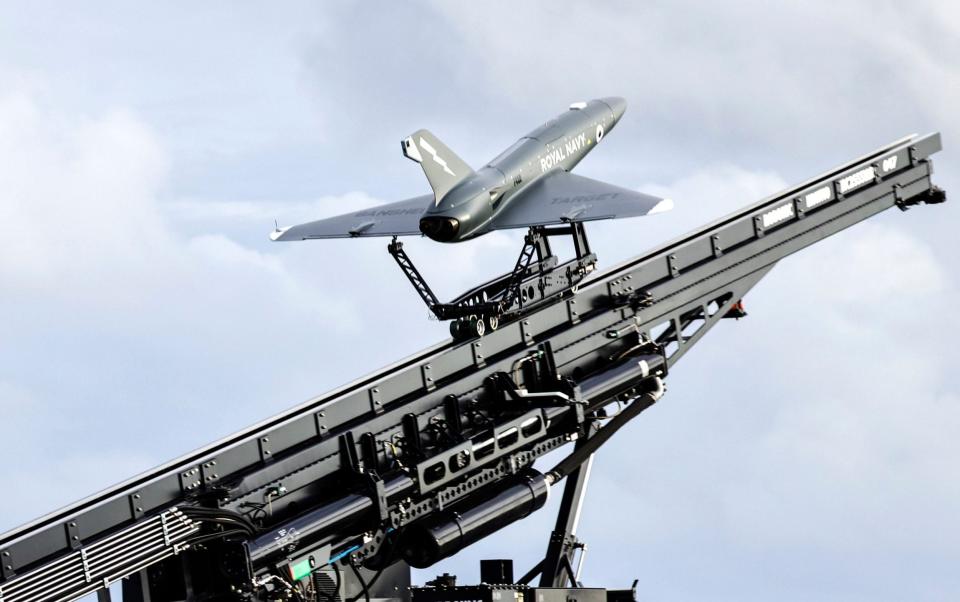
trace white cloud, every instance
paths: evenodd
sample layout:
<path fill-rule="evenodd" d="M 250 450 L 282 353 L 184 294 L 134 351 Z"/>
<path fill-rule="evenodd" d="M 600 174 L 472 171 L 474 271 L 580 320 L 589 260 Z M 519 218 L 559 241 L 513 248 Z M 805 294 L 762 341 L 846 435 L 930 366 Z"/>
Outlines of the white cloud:
<path fill-rule="evenodd" d="M 319 305 L 325 302 L 322 292 L 295 277 L 276 257 L 268 257 L 221 237 L 182 237 L 171 226 L 158 200 L 167 172 L 167 158 L 151 129 L 130 112 L 114 111 L 95 117 L 64 114 L 44 108 L 39 101 L 20 92 L 0 97 L 0 159 L 7 168 L 0 175 L 0 187 L 6 200 L 0 207 L 0 219 L 6 228 L 0 244 L 0 280 L 8 295 L 36 295 L 67 304 L 81 302 L 111 306 L 127 301 L 143 307 L 173 292 L 187 288 L 200 304 L 207 293 L 216 296 L 224 270 L 235 270 L 260 279 L 259 285 L 290 291 L 290 298 L 311 299 Z M 331 327 L 352 313 L 342 307 Z"/>
<path fill-rule="evenodd" d="M 958 297 L 955 282 L 925 241 L 891 223 L 903 215 L 894 210 L 782 261 L 746 298 L 747 319 L 722 324 L 673 370 L 669 394 L 602 452 L 594 470 L 595 483 L 585 510 L 583 534 L 591 544 L 590 565 L 593 578 L 612 578 L 639 564 L 647 575 L 666 574 L 665 583 L 648 584 L 648 592 L 672 592 L 676 596 L 755 597 L 788 591 L 798 599 L 814 595 L 855 596 L 866 591 L 862 579 L 881 585 L 873 597 L 898 599 L 920 580 L 932 584 L 919 598 L 935 600 L 951 580 L 943 563 L 959 554 L 960 524 L 953 510 L 960 501 L 960 485 L 950 478 L 952 458 L 960 454 L 960 401 L 951 382 L 955 357 L 950 329 L 941 320 Z M 765 577 L 749 587 L 726 578 L 763 565 Z M 617 553 L 623 527 L 628 523 L 636 556 L 626 559 Z M 678 575 L 696 569 L 699 579 L 688 583 Z M 901 564 L 903 553 L 922 560 L 907 567 Z"/>
<path fill-rule="evenodd" d="M 301 363 L 311 354 L 298 351 L 305 339 L 338 341 L 355 335 L 365 325 L 357 308 L 315 278 L 305 277 L 304 268 L 215 232 L 187 237 L 176 230 L 158 200 L 167 175 L 167 155 L 151 129 L 130 111 L 118 110 L 90 116 L 52 108 L 42 94 L 15 89 L 0 96 L 0 216 L 4 234 L 0 238 L 0 312 L 8 318 L 0 323 L 4 416 L 0 424 L 0 439 L 13 443 L 33 462 L 49 462 L 77 477 L 56 479 L 58 495 L 39 485 L 39 477 L 26 483 L 35 493 L 31 513 L 44 508 L 43 499 L 60 503 L 86 495 L 91 484 L 99 487 L 128 476 L 127 467 L 145 468 L 144 458 L 162 458 L 210 440 L 217 434 L 202 424 L 214 417 L 228 432 L 268 413 L 254 404 L 270 400 L 264 390 L 301 391 L 284 402 L 288 406 L 316 390 L 285 389 L 272 382 L 279 375 L 262 361 L 268 352 L 275 362 Z M 233 412 L 224 419 L 223 400 L 210 397 L 211 392 L 246 391 L 232 398 Z M 197 421 L 195 432 L 170 418 L 187 408 Z M 237 374 L 258 365 L 265 366 L 256 387 Z M 151 421 L 172 429 L 147 433 Z M 15 515 L 0 511 L 5 528 Z"/>
<path fill-rule="evenodd" d="M 174 219 L 193 221 L 254 220 L 262 224 L 268 224 L 282 217 L 284 221 L 280 225 L 290 225 L 331 216 L 384 203 L 384 201 L 376 199 L 361 191 L 356 191 L 336 196 L 328 196 L 305 201 L 263 200 L 249 200 L 243 201 L 233 200 L 185 199 L 164 202 L 164 211 Z"/>
<path fill-rule="evenodd" d="M 273 245 L 265 239 L 275 217 L 284 225 L 423 192 L 422 175 L 398 154 L 395 141 L 422 124 L 432 128 L 473 163 L 485 159 L 573 100 L 618 93 L 632 106 L 604 149 L 577 168 L 580 173 L 677 199 L 673 214 L 592 225 L 591 239 L 604 267 L 907 132 L 942 129 L 947 146 L 957 137 L 957 7 L 950 3 L 769 6 L 747 2 L 719 5 L 441 4 L 433 11 L 381 5 L 375 15 L 351 4 L 265 19 L 262 11 L 207 9 L 186 25 L 178 8 L 63 16 L 63 7 L 5 11 L 0 64 L 38 66 L 40 75 L 25 77 L 4 67 L 0 111 L 0 348 L 0 440 L 15 442 L 20 461 L 1 470 L 4 483 L 21 483 L 32 515 L 220 436 L 443 337 L 376 239 Z M 952 476 L 957 422 L 956 329 L 949 317 L 957 304 L 954 227 L 950 205 L 882 216 L 785 261 L 746 299 L 749 319 L 721 324 L 673 372 L 668 397 L 601 454 L 584 520 L 588 584 L 616 584 L 641 576 L 641 596 L 663 598 L 950 599 L 956 589 L 957 493 Z M 513 264 L 519 231 L 442 249 L 422 239 L 408 241 L 410 253 L 445 298 Z M 451 562 L 475 575 L 475 556 L 519 549 L 529 561 L 542 547 L 550 520 L 543 514 Z M 948 161 L 938 159 L 935 180 L 951 191 L 957 178 Z M 24 519 L 0 508 L 0 530 Z M 157 54 L 175 23 L 179 43 Z M 228 18 L 232 28 L 210 35 L 209 23 Z"/>
<path fill-rule="evenodd" d="M 750 170 L 730 163 L 718 163 L 705 166 L 671 182 L 651 181 L 635 186 L 640 191 L 674 200 L 674 209 L 665 213 L 633 219 L 596 222 L 590 225 L 588 235 L 593 249 L 597 252 L 601 267 L 609 267 L 664 242 L 678 237 L 713 220 L 724 216 L 743 206 L 775 193 L 786 187 L 786 183 L 779 174 L 770 171 Z"/>

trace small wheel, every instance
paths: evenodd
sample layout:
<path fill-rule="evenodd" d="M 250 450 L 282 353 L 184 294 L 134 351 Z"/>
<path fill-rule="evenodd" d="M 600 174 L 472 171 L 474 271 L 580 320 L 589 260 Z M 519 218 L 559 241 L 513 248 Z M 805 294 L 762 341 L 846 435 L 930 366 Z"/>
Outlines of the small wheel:
<path fill-rule="evenodd" d="M 463 329 L 462 324 L 460 320 L 454 320 L 450 322 L 449 329 L 450 333 L 453 339 L 457 341 L 461 339 Z"/>
<path fill-rule="evenodd" d="M 495 315 L 491 315 L 486 318 L 486 326 L 489 328 L 490 332 L 496 331 L 499 325 L 499 316 Z"/>
<path fill-rule="evenodd" d="M 477 337 L 481 337 L 484 335 L 486 328 L 485 321 L 482 319 L 472 318 L 469 323 L 469 327 L 471 334 Z"/>

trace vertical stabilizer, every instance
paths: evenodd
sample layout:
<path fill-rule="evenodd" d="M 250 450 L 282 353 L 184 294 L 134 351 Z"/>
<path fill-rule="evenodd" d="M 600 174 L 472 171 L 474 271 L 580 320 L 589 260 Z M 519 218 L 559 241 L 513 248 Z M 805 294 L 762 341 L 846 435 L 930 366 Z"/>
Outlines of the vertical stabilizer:
<path fill-rule="evenodd" d="M 435 204 L 439 202 L 448 191 L 465 178 L 474 173 L 472 169 L 459 157 L 442 142 L 426 129 L 422 129 L 401 141 L 404 156 L 420 164 L 435 196 Z"/>

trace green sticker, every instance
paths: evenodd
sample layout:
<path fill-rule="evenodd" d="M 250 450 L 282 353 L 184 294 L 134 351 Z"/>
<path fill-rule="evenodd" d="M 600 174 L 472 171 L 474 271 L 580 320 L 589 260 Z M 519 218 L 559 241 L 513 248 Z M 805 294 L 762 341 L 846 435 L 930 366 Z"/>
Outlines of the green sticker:
<path fill-rule="evenodd" d="M 309 575 L 312 571 L 312 567 L 308 558 L 297 563 L 291 566 L 291 573 L 294 580 L 300 580 Z"/>

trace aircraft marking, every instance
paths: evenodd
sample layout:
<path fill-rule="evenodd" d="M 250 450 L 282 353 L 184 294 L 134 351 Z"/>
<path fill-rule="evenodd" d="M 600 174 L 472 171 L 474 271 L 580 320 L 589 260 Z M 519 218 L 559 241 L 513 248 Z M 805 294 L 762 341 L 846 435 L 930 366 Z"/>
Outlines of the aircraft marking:
<path fill-rule="evenodd" d="M 585 195 L 580 195 L 565 197 L 554 197 L 551 202 L 552 205 L 560 204 L 585 203 L 600 201 L 606 201 L 615 199 L 620 194 L 615 192 L 608 192 L 606 193 L 601 193 Z"/>
<path fill-rule="evenodd" d="M 455 176 L 455 174 L 448 166 L 446 161 L 438 155 L 436 149 L 431 145 L 422 137 L 420 137 L 419 144 L 424 150 L 431 154 L 434 161 L 438 164 L 442 166 L 443 170 L 451 176 Z"/>
<path fill-rule="evenodd" d="M 539 159 L 542 174 L 549 171 L 564 160 L 582 149 L 587 143 L 586 133 L 582 132 L 575 137 L 569 139 L 562 144 L 559 144 L 554 147 L 545 155 Z"/>
<path fill-rule="evenodd" d="M 356 213 L 355 212 L 354 217 L 376 217 L 385 216 L 408 215 L 420 215 L 427 209 L 423 208 L 407 208 L 389 209 L 387 210 L 374 208 Z"/>

